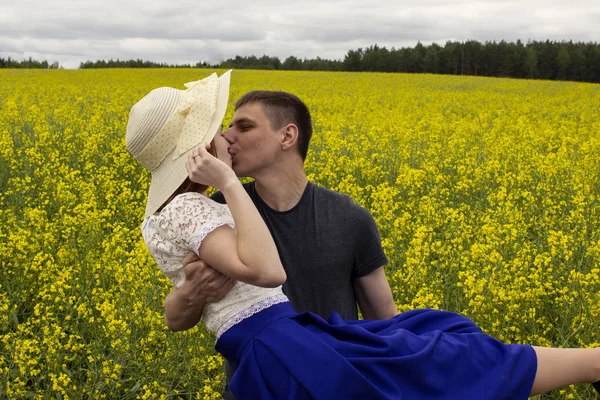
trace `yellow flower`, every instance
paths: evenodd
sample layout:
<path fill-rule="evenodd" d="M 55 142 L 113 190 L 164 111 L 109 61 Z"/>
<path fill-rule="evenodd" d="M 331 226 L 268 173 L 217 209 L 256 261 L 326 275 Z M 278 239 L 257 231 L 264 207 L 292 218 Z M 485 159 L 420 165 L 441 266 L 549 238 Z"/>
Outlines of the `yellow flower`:
<path fill-rule="evenodd" d="M 452 76 L 258 71 L 236 71 L 225 121 L 231 120 L 234 100 L 256 86 L 291 91 L 306 101 L 313 114 L 314 133 L 305 167 L 311 181 L 343 193 L 371 212 L 378 226 L 389 262 L 386 271 L 399 311 L 430 307 L 465 313 L 487 332 L 505 341 L 564 346 L 599 346 L 595 323 L 600 317 L 600 267 L 599 159 L 600 149 L 597 85 Z M 0 71 L 0 263 L 0 373 L 6 397 L 120 398 L 219 397 L 224 379 L 223 359 L 214 352 L 214 336 L 201 326 L 173 335 L 163 323 L 163 300 L 171 287 L 145 248 L 140 232 L 149 177 L 127 152 L 123 140 L 130 106 L 156 86 L 181 86 L 208 75 L 214 71 L 190 69 L 159 70 Z M 555 395 L 561 398 L 585 398 L 585 386 L 572 386 Z"/>

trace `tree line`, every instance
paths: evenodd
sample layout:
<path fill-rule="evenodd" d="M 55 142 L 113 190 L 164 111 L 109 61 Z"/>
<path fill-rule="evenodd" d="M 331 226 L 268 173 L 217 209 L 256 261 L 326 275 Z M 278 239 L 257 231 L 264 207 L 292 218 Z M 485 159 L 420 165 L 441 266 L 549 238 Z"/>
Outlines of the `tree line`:
<path fill-rule="evenodd" d="M 216 67 L 205 62 L 199 62 L 193 65 L 191 64 L 176 64 L 158 63 L 139 59 L 123 60 L 116 59 L 116 60 L 112 59 L 108 60 L 88 61 L 80 63 L 79 69 L 100 68 L 212 68 Z"/>
<path fill-rule="evenodd" d="M 35 60 L 30 57 L 27 59 L 21 61 L 15 60 L 10 57 L 6 59 L 0 57 L 0 68 L 8 68 L 31 69 L 56 69 L 60 68 L 59 62 L 54 62 L 50 64 L 47 60 L 39 61 Z"/>
<path fill-rule="evenodd" d="M 598 43 L 534 41 L 525 44 L 519 40 L 515 42 L 481 42 L 471 40 L 464 42 L 448 41 L 443 47 L 437 44 L 425 45 L 418 43 L 415 47 L 409 48 L 388 49 L 377 45 L 348 51 L 343 60 L 309 59 L 301 60 L 291 55 L 282 62 L 277 58 L 265 56 L 258 58 L 254 56 L 244 57 L 238 56 L 218 64 L 218 68 L 293 70 L 322 70 L 368 72 L 392 72 L 487 76 L 536 79 L 600 82 L 600 47 Z"/>
<path fill-rule="evenodd" d="M 348 51 L 343 60 L 329 60 L 318 57 L 311 59 L 289 56 L 283 61 L 276 57 L 237 56 L 216 64 L 201 62 L 194 64 L 169 64 L 140 60 L 102 60 L 81 62 L 80 68 L 222 68 L 247 69 L 376 72 L 433 73 L 438 74 L 488 76 L 518 78 L 580 81 L 600 83 L 600 44 L 568 41 L 532 41 L 524 43 L 519 40 L 515 42 L 495 41 L 482 43 L 473 40 L 463 42 L 447 41 L 443 47 L 437 44 L 425 45 L 418 43 L 415 47 L 388 48 L 375 45 Z M 0 58 L 0 68 L 59 68 L 58 63 L 49 64 L 45 61 L 38 62 L 31 59 L 20 62 L 11 59 L 5 60 Z"/>

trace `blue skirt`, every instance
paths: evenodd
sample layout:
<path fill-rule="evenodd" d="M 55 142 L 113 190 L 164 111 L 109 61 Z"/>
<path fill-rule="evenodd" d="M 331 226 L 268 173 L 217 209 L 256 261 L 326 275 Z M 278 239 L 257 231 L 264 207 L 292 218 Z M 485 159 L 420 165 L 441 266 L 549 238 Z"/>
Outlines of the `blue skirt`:
<path fill-rule="evenodd" d="M 289 303 L 280 303 L 263 310 L 228 329 L 217 341 L 216 348 L 230 363 L 235 371 L 229 387 L 237 400 L 251 399 L 526 399 L 530 394 L 537 368 L 537 358 L 532 346 L 504 344 L 485 334 L 468 318 L 453 313 L 427 309 L 421 309 L 403 313 L 387 320 L 365 321 L 344 321 L 334 312 L 327 321 L 312 313 L 297 314 Z"/>

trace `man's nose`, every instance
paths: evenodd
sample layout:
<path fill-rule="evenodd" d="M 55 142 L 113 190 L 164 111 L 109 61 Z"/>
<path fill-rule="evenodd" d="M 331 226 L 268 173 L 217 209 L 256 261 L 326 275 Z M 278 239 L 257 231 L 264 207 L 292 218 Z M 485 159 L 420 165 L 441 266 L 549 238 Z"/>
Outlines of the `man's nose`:
<path fill-rule="evenodd" d="M 223 136 L 229 144 L 232 144 L 234 141 L 234 136 L 232 132 L 231 133 L 232 129 L 230 128 L 228 128 L 224 133 L 223 131 Z"/>

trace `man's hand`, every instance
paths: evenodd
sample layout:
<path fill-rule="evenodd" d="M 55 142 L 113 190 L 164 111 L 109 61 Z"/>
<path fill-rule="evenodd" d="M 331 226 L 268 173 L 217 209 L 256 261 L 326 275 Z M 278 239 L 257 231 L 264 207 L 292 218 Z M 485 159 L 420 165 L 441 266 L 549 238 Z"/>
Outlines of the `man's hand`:
<path fill-rule="evenodd" d="M 199 259 L 194 253 L 185 257 L 183 261 L 186 280 L 180 288 L 172 290 L 167 296 L 165 300 L 165 322 L 169 329 L 173 331 L 178 331 L 190 329 L 200 321 L 203 309 L 205 304 L 217 301 L 224 297 L 235 284 L 235 281 L 215 270 Z"/>
<path fill-rule="evenodd" d="M 186 279 L 180 290 L 184 288 L 190 300 L 194 299 L 203 303 L 211 303 L 221 300 L 231 289 L 235 285 L 236 281 L 210 267 L 206 263 L 199 259 L 196 254 L 192 253 L 183 259 L 184 271 Z"/>

